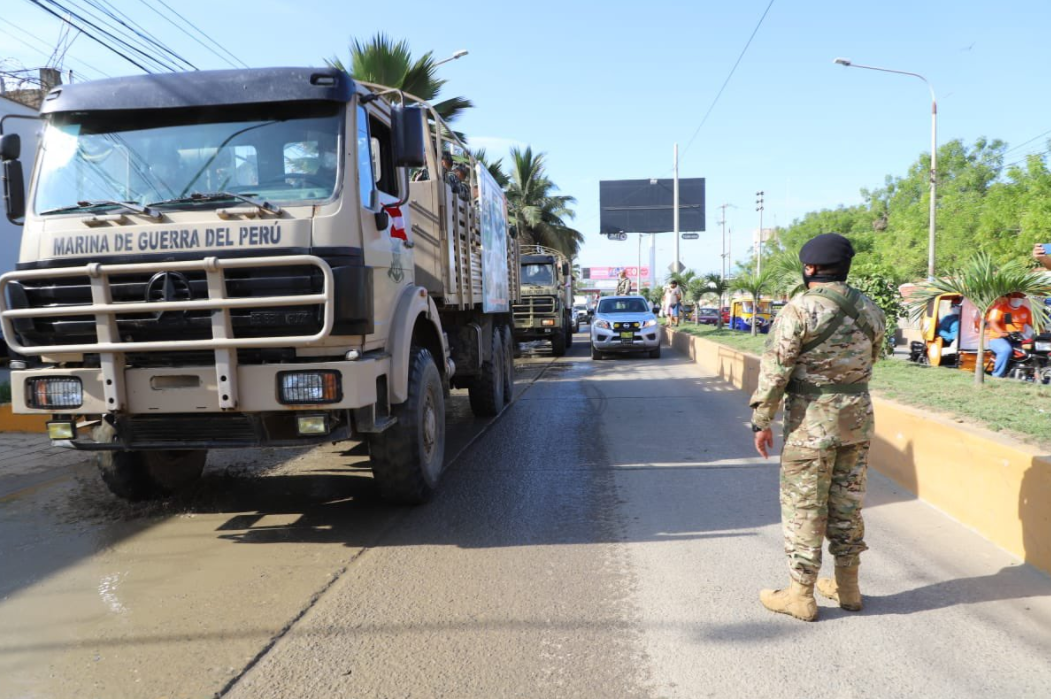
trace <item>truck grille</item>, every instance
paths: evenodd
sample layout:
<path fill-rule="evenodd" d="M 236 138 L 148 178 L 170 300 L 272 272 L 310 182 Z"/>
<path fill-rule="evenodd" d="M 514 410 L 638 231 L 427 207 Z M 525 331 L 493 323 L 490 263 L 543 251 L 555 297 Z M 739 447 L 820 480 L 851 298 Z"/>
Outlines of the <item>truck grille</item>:
<path fill-rule="evenodd" d="M 121 432 L 131 444 L 184 443 L 188 441 L 230 444 L 255 444 L 258 440 L 256 428 L 248 416 L 241 414 L 172 414 L 161 416 L 133 416 L 122 421 Z"/>
<path fill-rule="evenodd" d="M 512 305 L 512 312 L 514 317 L 525 319 L 531 316 L 537 315 L 554 314 L 556 307 L 556 297 L 552 296 L 524 296 L 522 303 Z"/>
<path fill-rule="evenodd" d="M 226 295 L 230 298 L 249 298 L 263 296 L 286 296 L 316 294 L 323 288 L 323 277 L 316 266 L 289 266 L 252 269 L 231 269 L 226 272 Z M 308 335 L 318 332 L 323 323 L 321 305 L 230 309 L 230 317 L 234 338 Z M 211 310 L 117 315 L 117 324 L 121 339 L 128 342 L 207 339 L 211 336 Z M 26 279 L 10 284 L 9 289 L 13 308 L 44 308 L 64 306 L 86 306 L 91 304 L 91 288 L 88 276 L 45 279 Z M 58 346 L 95 342 L 96 324 L 94 317 L 81 315 L 27 318 L 14 321 L 14 326 L 26 345 L 41 346 Z M 112 274 L 109 286 L 114 304 L 164 300 L 152 273 Z M 179 274 L 178 288 L 169 291 L 177 300 L 208 299 L 205 271 L 189 270 Z"/>

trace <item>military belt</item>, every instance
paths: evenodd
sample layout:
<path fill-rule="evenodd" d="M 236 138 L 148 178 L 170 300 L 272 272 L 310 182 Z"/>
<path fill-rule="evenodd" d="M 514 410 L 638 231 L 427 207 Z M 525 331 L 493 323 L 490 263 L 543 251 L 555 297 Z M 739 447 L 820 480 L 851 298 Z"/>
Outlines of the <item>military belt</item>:
<path fill-rule="evenodd" d="M 869 392 L 868 383 L 866 382 L 847 384 L 825 384 L 821 385 L 795 380 L 790 380 L 786 388 L 786 392 L 791 394 L 814 397 L 823 395 L 838 394 L 856 395 Z"/>

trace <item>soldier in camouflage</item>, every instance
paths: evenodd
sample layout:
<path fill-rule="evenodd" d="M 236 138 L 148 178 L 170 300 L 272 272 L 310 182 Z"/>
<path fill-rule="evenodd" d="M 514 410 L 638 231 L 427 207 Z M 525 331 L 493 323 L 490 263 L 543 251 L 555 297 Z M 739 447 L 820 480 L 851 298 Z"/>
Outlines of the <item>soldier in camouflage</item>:
<path fill-rule="evenodd" d="M 811 622 L 818 616 L 813 589 L 851 611 L 861 610 L 862 602 L 857 580 L 860 553 L 866 550 L 861 512 L 865 490 L 868 451 L 874 428 L 873 410 L 867 385 L 884 340 L 885 316 L 871 300 L 845 283 L 854 251 L 846 237 L 831 233 L 811 238 L 800 251 L 807 291 L 794 297 L 778 314 L 762 359 L 757 390 L 751 398 L 756 449 L 765 458 L 773 444 L 771 424 L 784 396 L 784 446 L 781 459 L 780 496 L 784 539 L 791 581 L 787 589 L 761 591 L 760 600 L 768 609 Z M 821 563 L 823 539 L 827 537 L 835 563 L 835 580 L 817 578 Z"/>

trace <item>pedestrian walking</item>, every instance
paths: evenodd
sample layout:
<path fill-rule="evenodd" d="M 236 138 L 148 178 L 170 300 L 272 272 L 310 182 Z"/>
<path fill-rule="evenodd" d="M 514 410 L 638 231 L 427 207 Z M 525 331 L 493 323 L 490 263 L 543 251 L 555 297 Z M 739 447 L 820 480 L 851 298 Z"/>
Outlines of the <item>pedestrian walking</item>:
<path fill-rule="evenodd" d="M 786 589 L 760 591 L 760 601 L 767 609 L 808 621 L 818 618 L 814 590 L 852 612 L 863 608 L 858 579 L 860 555 L 866 548 L 862 515 L 869 447 L 874 429 L 874 414 L 867 387 L 885 335 L 885 315 L 870 299 L 845 283 L 855 251 L 847 238 L 830 232 L 813 238 L 800 249 L 799 258 L 804 265 L 803 278 L 807 291 L 794 297 L 778 314 L 761 361 L 757 390 L 750 399 L 755 447 L 764 458 L 773 446 L 771 423 L 784 396 L 784 445 L 781 457 L 780 498 L 784 544 L 791 582 Z M 818 579 L 825 537 L 835 561 L 835 579 Z"/>
<path fill-rule="evenodd" d="M 672 280 L 665 292 L 664 303 L 664 307 L 666 310 L 666 316 L 670 318 L 669 322 L 674 326 L 678 326 L 681 306 L 682 294 L 682 290 L 680 289 L 676 280 Z"/>
<path fill-rule="evenodd" d="M 627 295 L 631 293 L 631 282 L 627 275 L 627 271 L 622 269 L 619 275 L 616 290 L 616 295 Z"/>

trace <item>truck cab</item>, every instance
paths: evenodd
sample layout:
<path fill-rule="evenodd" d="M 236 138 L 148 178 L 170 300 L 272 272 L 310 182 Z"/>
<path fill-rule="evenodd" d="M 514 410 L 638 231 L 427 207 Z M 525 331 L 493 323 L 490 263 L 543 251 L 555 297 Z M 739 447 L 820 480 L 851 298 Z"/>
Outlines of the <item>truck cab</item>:
<path fill-rule="evenodd" d="M 521 271 L 520 277 L 522 301 L 513 307 L 514 333 L 516 341 L 546 340 L 550 342 L 554 356 L 563 356 L 572 344 L 573 333 L 576 326 L 572 306 L 572 280 L 569 260 L 558 250 L 541 246 L 521 246 Z"/>

